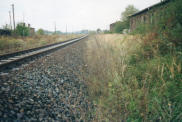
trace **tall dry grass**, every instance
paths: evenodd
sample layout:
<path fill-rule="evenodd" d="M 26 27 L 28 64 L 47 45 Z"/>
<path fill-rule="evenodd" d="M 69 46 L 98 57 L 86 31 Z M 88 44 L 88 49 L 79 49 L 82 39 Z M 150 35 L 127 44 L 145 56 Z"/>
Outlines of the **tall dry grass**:
<path fill-rule="evenodd" d="M 54 43 L 67 40 L 70 39 L 82 36 L 78 34 L 70 34 L 68 35 L 37 35 L 29 37 L 16 37 L 4 36 L 0 36 L 0 55 L 13 52 L 27 49 L 38 47 Z"/>
<path fill-rule="evenodd" d="M 88 69 L 87 73 L 85 73 L 85 77 L 87 82 L 90 99 L 92 100 L 96 107 L 93 113 L 95 116 L 95 121 L 173 121 L 177 121 L 182 120 L 182 116 L 181 112 L 182 108 L 182 94 L 182 76 L 181 63 L 182 59 L 179 59 L 180 57 L 174 54 L 169 53 L 168 55 L 161 55 L 160 50 L 161 43 L 152 36 L 150 35 L 143 37 L 138 36 L 110 34 L 108 35 L 96 35 L 89 38 L 88 44 L 88 49 L 85 55 L 85 62 L 87 63 Z"/>

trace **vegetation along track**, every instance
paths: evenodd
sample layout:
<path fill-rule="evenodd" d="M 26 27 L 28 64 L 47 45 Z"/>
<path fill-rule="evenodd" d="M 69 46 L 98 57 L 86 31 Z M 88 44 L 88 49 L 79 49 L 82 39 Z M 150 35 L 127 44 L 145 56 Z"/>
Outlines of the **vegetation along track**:
<path fill-rule="evenodd" d="M 21 61 L 28 59 L 30 59 L 36 56 L 41 56 L 43 54 L 48 53 L 55 50 L 63 47 L 76 42 L 81 40 L 87 37 L 89 35 L 84 35 L 86 36 L 83 36 L 79 38 L 72 39 L 57 43 L 53 44 L 40 47 L 26 50 L 21 51 L 7 54 L 3 55 L 0 55 L 0 72 L 3 72 L 8 69 L 12 69 L 14 66 L 18 66 L 13 64 L 16 64 Z"/>

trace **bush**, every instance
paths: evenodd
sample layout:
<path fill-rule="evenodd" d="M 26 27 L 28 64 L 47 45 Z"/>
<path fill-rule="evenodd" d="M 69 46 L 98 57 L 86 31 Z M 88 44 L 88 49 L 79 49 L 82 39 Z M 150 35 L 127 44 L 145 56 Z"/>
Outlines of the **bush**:
<path fill-rule="evenodd" d="M 105 35 L 106 34 L 112 33 L 108 30 L 105 30 L 103 31 Z"/>
<path fill-rule="evenodd" d="M 90 98 L 95 103 L 96 107 L 94 112 L 96 121 L 138 121 L 136 122 L 145 121 L 181 121 L 182 119 L 181 113 L 182 109 L 182 68 L 181 70 L 182 62 L 182 53 L 170 48 L 164 43 L 159 40 L 155 39 L 155 34 L 152 33 L 143 38 L 138 42 L 135 41 L 139 39 L 136 35 L 132 40 L 128 37 L 118 40 L 114 34 L 112 38 L 108 39 L 107 35 L 104 37 L 95 37 L 95 41 L 89 41 L 89 47 L 91 47 L 86 54 L 87 58 L 88 70 L 85 76 L 87 80 Z M 160 53 L 167 49 L 164 48 L 168 48 L 164 55 Z"/>
<path fill-rule="evenodd" d="M 171 0 L 171 1 L 167 8 L 160 13 L 161 18 L 152 26 L 145 24 L 138 26 L 135 33 L 140 34 L 140 41 L 136 42 L 139 38 L 135 35 L 133 40 L 125 38 L 119 43 L 117 39 L 110 39 L 108 42 L 106 37 L 100 38 L 96 37 L 96 46 L 93 46 L 93 50 L 88 50 L 87 58 L 89 70 L 87 78 L 88 80 L 90 98 L 94 101 L 96 108 L 95 112 L 96 120 L 101 121 L 134 121 L 138 122 L 143 121 L 161 121 L 168 122 L 172 121 L 177 122 L 182 120 L 182 67 L 182 36 L 181 38 L 182 30 L 182 0 Z M 111 40 L 115 44 L 117 41 L 117 46 L 110 44 Z"/>
<path fill-rule="evenodd" d="M 44 35 L 44 30 L 43 29 L 39 29 L 37 32 L 38 35 Z"/>
<path fill-rule="evenodd" d="M 114 33 L 122 33 L 124 29 L 128 29 L 129 27 L 129 21 L 128 20 L 126 21 L 120 21 L 115 24 L 114 29 Z"/>
<path fill-rule="evenodd" d="M 16 27 L 15 31 L 16 33 L 17 34 L 21 36 L 29 36 L 29 30 L 30 32 L 29 28 L 24 25 L 22 24 L 24 23 L 19 23 Z"/>

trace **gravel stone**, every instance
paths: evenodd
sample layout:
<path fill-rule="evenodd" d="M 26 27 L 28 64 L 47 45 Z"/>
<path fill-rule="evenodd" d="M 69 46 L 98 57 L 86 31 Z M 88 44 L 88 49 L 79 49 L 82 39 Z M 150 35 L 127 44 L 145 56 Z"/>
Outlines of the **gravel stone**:
<path fill-rule="evenodd" d="M 59 121 L 63 122 L 72 121 L 92 121 L 93 117 L 90 113 L 91 113 L 93 106 L 91 102 L 89 102 L 87 88 L 84 81 L 79 77 L 82 73 L 82 68 L 85 68 L 84 59 L 83 61 L 84 50 L 86 50 L 86 39 L 58 50 L 46 56 L 40 58 L 15 70 L 7 72 L 7 74 L 1 74 L 0 77 L 0 121 Z"/>

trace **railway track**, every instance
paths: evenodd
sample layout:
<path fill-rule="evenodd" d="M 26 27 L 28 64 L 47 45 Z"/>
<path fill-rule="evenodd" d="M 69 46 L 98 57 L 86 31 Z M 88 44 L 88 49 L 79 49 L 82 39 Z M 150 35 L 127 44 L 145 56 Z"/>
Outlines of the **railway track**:
<path fill-rule="evenodd" d="M 1 73 L 8 69 L 11 69 L 17 66 L 16 63 L 17 65 L 20 61 L 22 64 L 22 61 L 29 59 L 31 59 L 35 57 L 40 56 L 44 54 L 50 53 L 50 52 L 66 46 L 81 40 L 87 37 L 89 35 L 84 35 L 86 36 L 82 36 L 82 37 L 69 40 L 68 40 L 61 42 L 53 44 L 40 47 L 26 50 L 21 51 L 7 54 L 3 55 L 0 55 L 0 73 Z"/>

